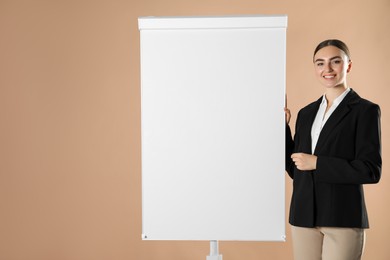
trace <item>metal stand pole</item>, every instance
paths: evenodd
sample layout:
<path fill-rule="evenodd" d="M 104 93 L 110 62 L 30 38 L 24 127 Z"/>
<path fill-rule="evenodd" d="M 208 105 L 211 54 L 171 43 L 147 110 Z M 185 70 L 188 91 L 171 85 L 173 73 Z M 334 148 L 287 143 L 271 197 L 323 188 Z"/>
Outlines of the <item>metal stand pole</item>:
<path fill-rule="evenodd" d="M 211 240 L 210 243 L 210 254 L 211 255 L 207 256 L 206 260 L 222 260 L 222 255 L 219 255 L 218 241 L 216 240 Z"/>

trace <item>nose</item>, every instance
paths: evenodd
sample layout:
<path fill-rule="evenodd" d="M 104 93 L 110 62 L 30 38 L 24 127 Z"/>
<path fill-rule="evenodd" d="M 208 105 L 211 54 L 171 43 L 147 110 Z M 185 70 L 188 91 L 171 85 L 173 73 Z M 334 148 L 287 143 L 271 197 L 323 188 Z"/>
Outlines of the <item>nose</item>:
<path fill-rule="evenodd" d="M 332 65 L 331 62 L 328 62 L 326 65 L 325 70 L 328 72 L 332 72 L 333 70 L 332 66 L 330 65 Z"/>

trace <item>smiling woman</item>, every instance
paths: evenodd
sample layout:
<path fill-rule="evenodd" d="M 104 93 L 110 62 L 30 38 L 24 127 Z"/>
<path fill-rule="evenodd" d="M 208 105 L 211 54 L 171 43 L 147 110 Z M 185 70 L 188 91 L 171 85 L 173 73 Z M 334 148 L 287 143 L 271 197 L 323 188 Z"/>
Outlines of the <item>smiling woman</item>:
<path fill-rule="evenodd" d="M 316 75 L 321 83 L 327 88 L 332 88 L 336 91 L 330 90 L 336 95 L 332 95 L 329 92 L 328 99 L 332 101 L 335 96 L 339 96 L 347 87 L 346 76 L 351 70 L 352 63 L 349 52 L 348 48 L 343 42 L 336 40 L 328 40 L 321 43 L 315 50 L 313 59 L 314 61 Z M 332 104 L 328 104 L 331 106 Z"/>
<path fill-rule="evenodd" d="M 315 74 L 321 85 L 325 87 L 325 94 L 319 99 L 300 110 L 297 117 L 295 135 L 293 140 L 289 124 L 290 112 L 286 107 L 286 170 L 295 183 L 291 203 L 289 221 L 292 227 L 294 259 L 307 260 L 319 259 L 326 260 L 356 260 L 361 259 L 365 241 L 365 229 L 369 227 L 364 197 L 363 184 L 380 182 L 382 161 L 381 156 L 380 110 L 379 106 L 367 100 L 363 99 L 347 85 L 347 74 L 351 71 L 352 64 L 348 48 L 344 43 L 338 40 L 326 40 L 318 45 L 315 50 L 313 59 Z"/>

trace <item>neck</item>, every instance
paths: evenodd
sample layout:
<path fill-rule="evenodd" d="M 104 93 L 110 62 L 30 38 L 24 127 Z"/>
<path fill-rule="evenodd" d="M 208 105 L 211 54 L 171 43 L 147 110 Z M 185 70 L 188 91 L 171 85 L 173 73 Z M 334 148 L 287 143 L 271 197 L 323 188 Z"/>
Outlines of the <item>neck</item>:
<path fill-rule="evenodd" d="M 339 96 L 348 88 L 347 85 L 343 85 L 345 84 L 331 88 L 327 88 L 326 91 L 325 96 L 327 100 L 329 105 L 331 105 L 335 99 Z"/>

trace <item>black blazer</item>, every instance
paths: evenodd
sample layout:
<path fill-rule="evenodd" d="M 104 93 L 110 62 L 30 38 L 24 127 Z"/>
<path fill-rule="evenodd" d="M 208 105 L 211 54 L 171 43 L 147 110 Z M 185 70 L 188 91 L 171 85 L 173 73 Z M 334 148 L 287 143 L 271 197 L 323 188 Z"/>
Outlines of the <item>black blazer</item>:
<path fill-rule="evenodd" d="M 379 106 L 367 100 L 363 99 L 355 92 L 351 90 L 328 119 L 321 132 L 314 153 L 317 157 L 317 165 L 315 171 L 301 171 L 296 168 L 290 157 L 292 153 L 300 152 L 311 154 L 311 128 L 322 99 L 322 97 L 299 111 L 297 119 L 294 139 L 292 139 L 290 127 L 286 126 L 286 170 L 293 181 L 293 193 L 290 208 L 289 223 L 296 226 L 307 227 L 323 226 L 332 227 L 347 227 L 368 228 L 369 226 L 362 184 L 376 183 L 380 180 L 382 163 L 381 156 L 381 143 L 380 110 Z"/>

